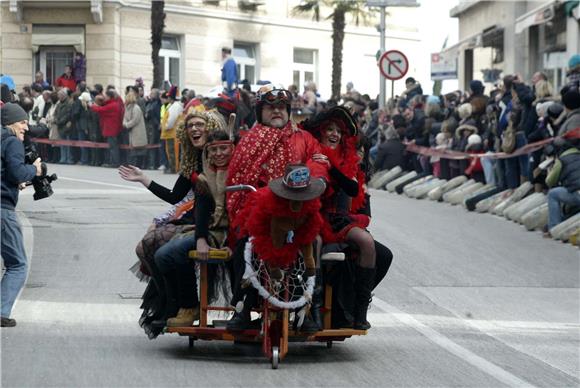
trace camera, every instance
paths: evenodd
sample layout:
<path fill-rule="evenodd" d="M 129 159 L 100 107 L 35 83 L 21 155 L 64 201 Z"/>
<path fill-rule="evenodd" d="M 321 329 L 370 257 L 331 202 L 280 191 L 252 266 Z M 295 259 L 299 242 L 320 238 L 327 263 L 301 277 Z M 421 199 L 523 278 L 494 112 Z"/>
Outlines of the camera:
<path fill-rule="evenodd" d="M 49 176 L 47 173 L 47 167 L 45 163 L 41 162 L 41 176 L 35 176 L 29 184 L 26 185 L 32 185 L 35 191 L 33 196 L 34 200 L 38 200 L 49 197 L 54 193 L 51 186 L 51 182 L 57 180 L 57 175 L 53 174 Z M 36 159 L 40 157 L 33 144 L 29 142 L 25 142 L 25 162 L 28 164 L 33 164 Z"/>

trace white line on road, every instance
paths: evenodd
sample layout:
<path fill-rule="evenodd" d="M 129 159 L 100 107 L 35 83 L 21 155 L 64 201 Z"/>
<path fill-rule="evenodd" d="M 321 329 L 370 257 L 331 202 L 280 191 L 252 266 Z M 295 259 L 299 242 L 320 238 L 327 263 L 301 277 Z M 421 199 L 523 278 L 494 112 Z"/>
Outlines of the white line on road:
<path fill-rule="evenodd" d="M 29 275 L 32 262 L 33 253 L 34 249 L 34 232 L 32 224 L 26 216 L 22 211 L 17 211 L 17 214 L 22 227 L 21 226 L 23 236 L 24 248 L 28 263 L 25 284 L 26 284 Z M 24 288 L 24 286 L 19 292 L 14 303 L 13 311 L 16 306 Z"/>
<path fill-rule="evenodd" d="M 94 184 L 102 185 L 106 186 L 115 187 L 137 191 L 148 192 L 148 190 L 144 188 L 118 184 L 109 183 L 105 182 L 91 180 L 79 179 L 75 178 L 61 177 L 59 176 L 58 180 L 65 180 L 75 182 Z"/>
<path fill-rule="evenodd" d="M 479 356 L 459 345 L 435 330 L 419 321 L 409 314 L 403 312 L 385 302 L 373 295 L 373 304 L 385 312 L 390 314 L 399 321 L 416 330 L 433 342 L 454 355 L 509 386 L 518 387 L 534 387 L 534 386 L 510 373 L 487 360 Z"/>

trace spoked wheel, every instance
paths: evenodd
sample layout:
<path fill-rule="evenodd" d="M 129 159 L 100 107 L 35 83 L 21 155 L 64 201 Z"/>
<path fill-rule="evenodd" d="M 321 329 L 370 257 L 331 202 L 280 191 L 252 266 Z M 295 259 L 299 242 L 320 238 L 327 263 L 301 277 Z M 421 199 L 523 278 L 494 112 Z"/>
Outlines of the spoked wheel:
<path fill-rule="evenodd" d="M 278 369 L 280 358 L 279 346 L 273 346 L 272 349 L 272 360 L 271 358 L 272 369 Z"/>

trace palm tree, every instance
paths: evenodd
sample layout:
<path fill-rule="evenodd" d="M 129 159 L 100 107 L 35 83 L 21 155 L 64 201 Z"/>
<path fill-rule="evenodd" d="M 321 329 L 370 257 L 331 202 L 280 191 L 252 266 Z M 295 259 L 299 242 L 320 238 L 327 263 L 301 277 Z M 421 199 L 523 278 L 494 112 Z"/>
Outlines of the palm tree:
<path fill-rule="evenodd" d="M 320 9 L 321 5 L 331 7 L 333 11 L 326 19 L 332 19 L 332 27 L 333 31 L 332 36 L 333 41 L 332 60 L 332 98 L 338 100 L 340 97 L 342 70 L 342 56 L 344 36 L 344 32 L 346 24 L 346 14 L 352 15 L 354 22 L 358 26 L 361 20 L 364 24 L 371 15 L 373 11 L 366 7 L 366 0 L 304 0 L 298 6 L 294 7 L 294 12 L 299 13 L 313 13 L 313 20 L 320 21 Z"/>
<path fill-rule="evenodd" d="M 159 88 L 163 82 L 163 75 L 161 72 L 161 68 L 159 64 L 159 52 L 161 48 L 163 32 L 165 26 L 164 22 L 166 15 L 164 11 L 164 0 L 156 0 L 151 2 L 151 43 L 152 49 L 151 56 L 153 67 L 153 82 L 152 87 Z"/>

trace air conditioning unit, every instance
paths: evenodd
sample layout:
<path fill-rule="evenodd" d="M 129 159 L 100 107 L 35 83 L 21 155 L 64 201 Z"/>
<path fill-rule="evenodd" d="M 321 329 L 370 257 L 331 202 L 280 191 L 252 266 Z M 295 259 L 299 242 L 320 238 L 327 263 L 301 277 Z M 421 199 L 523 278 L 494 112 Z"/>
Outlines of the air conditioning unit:
<path fill-rule="evenodd" d="M 243 11 L 250 11 L 252 12 L 257 11 L 257 7 L 265 4 L 265 0 L 239 0 L 238 3 L 238 8 Z"/>

